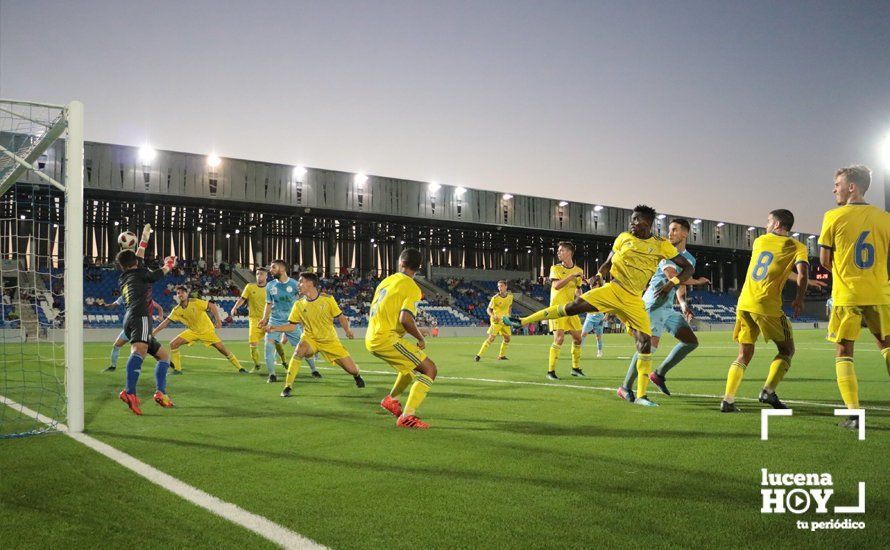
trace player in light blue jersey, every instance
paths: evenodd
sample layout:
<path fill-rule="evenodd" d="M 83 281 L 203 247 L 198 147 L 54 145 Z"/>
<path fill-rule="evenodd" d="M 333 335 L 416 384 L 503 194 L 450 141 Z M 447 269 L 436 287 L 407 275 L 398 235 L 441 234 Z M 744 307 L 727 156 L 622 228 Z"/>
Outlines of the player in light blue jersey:
<path fill-rule="evenodd" d="M 667 373 L 698 346 L 698 341 L 688 322 L 694 316 L 685 299 L 686 285 L 706 284 L 710 282 L 707 278 L 691 279 L 673 289 L 664 296 L 659 296 L 659 291 L 663 285 L 676 276 L 680 271 L 676 264 L 668 260 L 662 260 L 653 276 L 643 297 L 643 301 L 650 318 L 652 332 L 651 337 L 652 354 L 656 351 L 662 332 L 669 332 L 679 341 L 658 368 L 648 377 L 664 394 L 671 395 L 664 381 Z M 675 219 L 670 222 L 668 238 L 671 243 L 690 264 L 695 267 L 695 258 L 685 249 L 690 226 L 686 219 Z M 632 390 L 637 376 L 636 366 L 638 355 L 634 354 L 629 369 L 623 384 L 618 390 L 619 397 L 643 406 L 658 406 L 648 398 L 636 399 Z M 673 307 L 675 296 L 680 305 L 681 312 L 675 311 Z"/>
<path fill-rule="evenodd" d="M 282 260 L 274 260 L 269 269 L 270 280 L 266 285 L 266 304 L 263 317 L 259 324 L 259 327 L 287 325 L 293 304 L 300 298 L 297 280 L 289 278 L 287 264 Z M 265 333 L 265 360 L 269 374 L 268 383 L 274 383 L 278 381 L 275 372 L 275 356 L 277 352 L 283 366 L 287 371 L 287 362 L 282 343 L 287 342 L 296 347 L 300 340 L 303 330 L 300 324 L 295 329 L 289 332 Z M 321 378 L 321 374 L 317 371 L 314 359 L 308 357 L 307 361 L 314 377 Z"/>
<path fill-rule="evenodd" d="M 110 365 L 102 371 L 105 372 L 115 372 L 116 366 L 121 348 L 125 345 L 130 343 L 122 329 L 113 345 L 110 356 Z M 164 319 L 164 310 L 158 303 L 152 300 L 150 307 L 150 314 L 155 318 L 159 320 Z M 117 300 L 109 304 L 103 306 L 108 309 L 115 309 L 125 305 L 123 296 L 119 296 Z M 179 374 L 179 371 L 174 371 L 174 374 Z"/>
<path fill-rule="evenodd" d="M 603 357 L 603 337 L 604 323 L 606 315 L 600 312 L 587 313 L 582 328 L 582 345 L 586 340 L 587 334 L 594 333 L 597 343 L 597 358 Z M 597 279 L 596 286 L 600 286 L 601 282 Z"/>

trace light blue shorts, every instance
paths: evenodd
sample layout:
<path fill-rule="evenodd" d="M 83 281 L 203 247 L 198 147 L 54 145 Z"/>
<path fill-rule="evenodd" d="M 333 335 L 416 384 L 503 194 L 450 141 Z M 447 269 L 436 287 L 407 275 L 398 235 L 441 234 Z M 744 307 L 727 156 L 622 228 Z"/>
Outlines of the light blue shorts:
<path fill-rule="evenodd" d="M 691 328 L 681 313 L 673 309 L 673 307 L 662 307 L 649 311 L 652 335 L 654 337 L 660 337 L 664 331 L 675 336 L 683 328 Z"/>
<path fill-rule="evenodd" d="M 600 317 L 598 320 L 591 316 L 587 316 L 582 327 L 582 334 L 588 334 L 592 332 L 596 334 L 601 336 L 603 333 L 603 321 Z"/>
<path fill-rule="evenodd" d="M 266 333 L 265 337 L 266 341 L 271 342 L 280 341 L 281 335 L 285 335 L 287 342 L 293 346 L 297 346 L 302 336 L 303 332 L 302 325 L 297 325 L 293 331 L 287 332 L 278 332 Z M 269 325 L 274 326 L 278 326 L 288 324 L 288 320 L 269 319 Z"/>
<path fill-rule="evenodd" d="M 116 341 L 118 340 L 129 341 L 125 334 L 125 333 L 122 329 L 121 331 L 117 337 Z"/>

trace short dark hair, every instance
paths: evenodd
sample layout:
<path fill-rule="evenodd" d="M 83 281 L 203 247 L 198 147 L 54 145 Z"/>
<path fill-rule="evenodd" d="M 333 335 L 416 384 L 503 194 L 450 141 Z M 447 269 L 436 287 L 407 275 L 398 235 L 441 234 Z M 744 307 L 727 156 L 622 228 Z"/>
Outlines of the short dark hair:
<path fill-rule="evenodd" d="M 180 290 L 185 292 L 188 294 L 190 291 L 188 287 L 184 285 L 178 285 L 174 287 L 174 291 L 176 292 L 180 291 Z"/>
<path fill-rule="evenodd" d="M 770 215 L 774 217 L 779 222 L 781 227 L 786 230 L 791 230 L 794 224 L 795 219 L 793 213 L 786 209 L 777 209 L 770 212 Z"/>
<path fill-rule="evenodd" d="M 119 252 L 116 257 L 116 262 L 121 270 L 126 270 L 135 267 L 138 263 L 138 258 L 133 250 L 129 249 L 126 249 Z"/>
<path fill-rule="evenodd" d="M 575 252 L 576 248 L 574 244 L 570 241 L 559 241 L 557 247 L 563 247 L 570 250 L 573 254 Z"/>
<path fill-rule="evenodd" d="M 319 277 L 316 273 L 307 271 L 299 273 L 299 277 L 307 280 L 311 281 L 317 289 L 319 285 Z"/>
<path fill-rule="evenodd" d="M 285 274 L 288 274 L 288 268 L 287 264 L 284 260 L 280 259 L 276 259 L 272 261 L 270 265 L 274 265 L 276 264 L 278 265 L 284 270 Z"/>
<path fill-rule="evenodd" d="M 675 223 L 679 225 L 687 230 L 687 232 L 691 230 L 691 225 L 686 219 L 676 218 L 670 221 L 669 225 Z"/>
<path fill-rule="evenodd" d="M 262 272 L 266 272 L 267 274 L 269 270 L 267 268 L 260 266 L 262 267 L 258 267 L 255 269 L 255 273 Z"/>
<path fill-rule="evenodd" d="M 653 223 L 656 217 L 656 211 L 652 207 L 645 205 L 637 205 L 633 210 L 633 212 L 638 214 L 643 217 L 651 223 Z"/>
<path fill-rule="evenodd" d="M 835 174 L 835 179 L 839 176 L 843 176 L 846 182 L 856 184 L 862 193 L 865 193 L 869 188 L 871 180 L 871 171 L 866 165 L 854 165 L 838 169 Z"/>
<path fill-rule="evenodd" d="M 422 254 L 418 249 L 412 248 L 406 248 L 401 253 L 399 258 L 400 264 L 403 264 L 407 268 L 413 271 L 417 271 L 420 267 L 422 263 Z"/>

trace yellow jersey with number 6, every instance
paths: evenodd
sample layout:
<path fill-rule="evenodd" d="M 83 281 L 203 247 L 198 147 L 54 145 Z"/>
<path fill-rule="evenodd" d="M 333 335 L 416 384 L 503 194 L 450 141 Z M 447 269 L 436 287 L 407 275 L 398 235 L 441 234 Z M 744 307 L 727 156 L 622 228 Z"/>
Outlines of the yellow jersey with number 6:
<path fill-rule="evenodd" d="M 832 300 L 834 306 L 856 306 L 890 304 L 887 292 L 888 279 L 887 262 L 888 247 L 890 243 L 890 214 L 870 204 L 849 204 L 827 211 L 824 217 L 818 245 L 832 250 Z"/>
<path fill-rule="evenodd" d="M 752 256 L 742 290 L 738 302 L 737 309 L 762 315 L 775 317 L 782 316 L 782 290 L 793 267 L 799 263 L 808 263 L 808 254 L 806 246 L 792 237 L 769 233 L 756 238 L 752 246 Z"/>
<path fill-rule="evenodd" d="M 402 311 L 406 311 L 415 317 L 417 313 L 417 304 L 422 298 L 422 292 L 413 278 L 401 273 L 396 273 L 384 279 L 377 287 L 371 304 L 368 329 L 365 336 L 366 348 L 372 350 L 383 348 L 393 345 L 406 332 L 399 319 Z"/>

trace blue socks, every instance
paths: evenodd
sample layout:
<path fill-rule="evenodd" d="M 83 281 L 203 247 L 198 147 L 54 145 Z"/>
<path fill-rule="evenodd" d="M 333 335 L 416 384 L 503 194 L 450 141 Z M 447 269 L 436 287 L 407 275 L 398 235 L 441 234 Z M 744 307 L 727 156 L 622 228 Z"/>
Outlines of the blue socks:
<path fill-rule="evenodd" d="M 135 353 L 130 355 L 126 365 L 127 375 L 126 388 L 126 392 L 130 394 L 135 394 L 137 385 L 141 370 L 144 358 Z"/>
<path fill-rule="evenodd" d="M 116 368 L 117 363 L 121 348 L 113 345 L 110 357 L 110 366 Z"/>
<path fill-rule="evenodd" d="M 166 394 L 166 379 L 168 370 L 170 365 L 169 361 L 158 361 L 155 370 L 155 374 L 157 389 L 159 391 Z"/>
<path fill-rule="evenodd" d="M 698 343 L 687 343 L 679 342 L 672 350 L 655 372 L 660 376 L 665 376 L 669 370 L 670 370 L 686 357 L 689 353 L 698 347 Z"/>
<path fill-rule="evenodd" d="M 270 374 L 275 374 L 275 368 L 276 350 L 273 342 L 266 340 L 264 348 L 265 360 L 267 368 Z"/>

